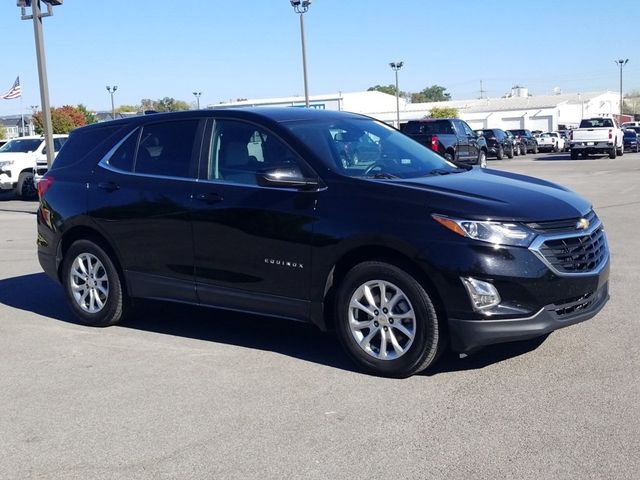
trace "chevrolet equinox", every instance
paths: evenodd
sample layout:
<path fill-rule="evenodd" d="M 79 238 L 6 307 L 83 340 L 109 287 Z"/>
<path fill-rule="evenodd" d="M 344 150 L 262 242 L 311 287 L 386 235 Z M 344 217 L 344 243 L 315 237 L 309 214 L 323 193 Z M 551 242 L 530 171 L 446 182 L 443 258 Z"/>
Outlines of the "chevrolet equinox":
<path fill-rule="evenodd" d="M 47 274 L 61 283 L 71 308 L 83 324 L 103 327 L 122 321 L 131 311 L 131 299 L 142 298 L 186 303 L 287 318 L 334 330 L 346 351 L 362 369 L 381 376 L 406 377 L 431 366 L 446 347 L 465 353 L 489 344 L 533 338 L 593 317 L 608 301 L 609 253 L 604 227 L 588 201 L 563 187 L 540 179 L 489 169 L 456 166 L 383 122 L 355 114 L 294 108 L 262 108 L 154 114 L 92 125 L 74 131 L 38 187 L 39 198 L 37 243 L 40 263 Z M 368 148 L 356 161 L 343 161 L 344 138 Z"/>

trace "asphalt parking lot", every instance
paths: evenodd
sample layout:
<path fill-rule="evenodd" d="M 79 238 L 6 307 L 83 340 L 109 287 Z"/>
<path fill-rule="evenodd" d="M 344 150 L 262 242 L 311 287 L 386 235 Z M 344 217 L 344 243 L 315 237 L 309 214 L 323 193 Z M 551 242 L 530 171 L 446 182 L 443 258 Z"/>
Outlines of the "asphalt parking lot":
<path fill-rule="evenodd" d="M 76 324 L 59 287 L 41 272 L 35 252 L 35 202 L 22 202 L 0 195 L 0 479 L 294 478 L 405 478 L 632 479 L 640 473 L 640 254 L 640 153 L 612 159 L 601 157 L 572 161 L 567 154 L 541 154 L 501 161 L 489 160 L 489 167 L 542 177 L 568 186 L 590 199 L 606 227 L 612 253 L 611 301 L 596 318 L 537 340 L 488 348 L 466 358 L 447 356 L 431 371 L 402 381 L 377 378 L 356 372 L 334 338 L 308 326 L 214 310 L 146 304 L 139 316 L 120 326 L 97 330 Z"/>

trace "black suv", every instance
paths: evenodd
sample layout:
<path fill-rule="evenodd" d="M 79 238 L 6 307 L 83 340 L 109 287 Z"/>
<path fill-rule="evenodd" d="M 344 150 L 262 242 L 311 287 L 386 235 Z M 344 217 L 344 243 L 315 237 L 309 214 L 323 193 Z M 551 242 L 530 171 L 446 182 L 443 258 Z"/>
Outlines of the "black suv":
<path fill-rule="evenodd" d="M 538 154 L 538 142 L 530 131 L 526 129 L 513 129 L 508 131 L 515 137 L 521 155 L 525 155 L 527 153 L 531 153 Z"/>
<path fill-rule="evenodd" d="M 486 168 L 487 150 L 487 144 L 484 138 L 473 131 L 466 122 L 459 119 L 433 119 L 427 118 L 419 120 L 412 120 L 401 126 L 401 131 L 415 140 L 443 156 L 447 160 L 457 164 L 474 164 Z"/>
<path fill-rule="evenodd" d="M 180 302 L 283 317 L 335 330 L 346 351 L 364 368 L 378 375 L 405 377 L 432 365 L 447 345 L 462 353 L 492 343 L 531 338 L 593 317 L 608 300 L 609 252 L 602 224 L 585 199 L 551 182 L 500 171 L 470 167 L 459 168 L 391 127 L 367 117 L 346 113 L 293 108 L 196 111 L 142 116 L 93 125 L 75 130 L 38 186 L 40 201 L 37 216 L 39 261 L 46 273 L 61 283 L 72 310 L 86 325 L 105 326 L 117 323 L 130 314 L 132 297 Z M 377 156 L 346 165 L 341 155 L 342 139 L 338 133 L 377 144 Z"/>
<path fill-rule="evenodd" d="M 495 128 L 496 129 L 484 129 L 475 131 L 478 135 L 482 135 L 485 139 L 487 144 L 487 151 L 489 156 L 494 156 L 499 160 L 503 159 L 505 155 L 510 159 L 514 157 L 516 149 L 514 138 L 510 136 L 503 130 Z"/>

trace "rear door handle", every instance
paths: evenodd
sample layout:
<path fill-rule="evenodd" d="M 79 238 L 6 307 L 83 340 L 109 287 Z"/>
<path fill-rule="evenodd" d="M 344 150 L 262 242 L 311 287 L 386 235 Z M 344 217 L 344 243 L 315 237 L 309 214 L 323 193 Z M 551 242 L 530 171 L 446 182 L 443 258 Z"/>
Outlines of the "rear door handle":
<path fill-rule="evenodd" d="M 205 193 L 203 193 L 197 194 L 195 198 L 199 201 L 209 204 L 212 204 L 220 202 L 223 200 L 223 197 L 217 193 L 209 192 Z"/>
<path fill-rule="evenodd" d="M 97 184 L 98 188 L 102 189 L 108 192 L 112 192 L 117 190 L 120 188 L 119 185 L 114 182 L 101 182 Z"/>

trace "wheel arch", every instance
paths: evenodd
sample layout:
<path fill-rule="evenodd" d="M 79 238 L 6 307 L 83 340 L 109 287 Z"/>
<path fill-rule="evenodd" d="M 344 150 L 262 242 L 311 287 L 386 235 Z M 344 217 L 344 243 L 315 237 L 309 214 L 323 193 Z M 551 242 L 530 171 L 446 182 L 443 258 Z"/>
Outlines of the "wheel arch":
<path fill-rule="evenodd" d="M 125 291 L 128 292 L 126 280 L 119 256 L 107 238 L 96 229 L 83 224 L 74 226 L 63 234 L 59 243 L 56 256 L 57 258 L 57 274 L 60 281 L 62 281 L 62 267 L 64 258 L 71 245 L 78 240 L 88 240 L 94 242 L 104 250 L 109 255 L 117 269 L 120 276 L 120 280 L 124 287 Z"/>
<path fill-rule="evenodd" d="M 414 277 L 426 291 L 431 298 L 442 326 L 446 327 L 446 312 L 441 298 L 435 284 L 426 271 L 420 268 L 409 255 L 391 247 L 379 245 L 363 245 L 352 249 L 344 253 L 335 263 L 326 277 L 322 301 L 323 307 L 320 321 L 324 324 L 319 326 L 324 330 L 332 330 L 334 326 L 336 291 L 342 280 L 351 268 L 365 261 L 380 261 L 391 264 L 402 269 Z"/>

